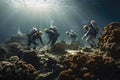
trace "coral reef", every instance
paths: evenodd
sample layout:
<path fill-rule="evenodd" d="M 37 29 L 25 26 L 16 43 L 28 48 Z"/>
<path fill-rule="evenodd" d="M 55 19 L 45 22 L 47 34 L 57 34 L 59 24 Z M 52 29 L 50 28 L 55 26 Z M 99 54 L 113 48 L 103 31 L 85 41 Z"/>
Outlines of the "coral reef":
<path fill-rule="evenodd" d="M 120 57 L 120 24 L 116 22 L 112 22 L 114 23 L 111 23 L 108 25 L 104 27 L 102 35 L 100 36 L 98 40 L 99 40 L 98 45 L 101 50 L 106 52 L 109 56 L 111 56 L 115 59 L 119 59 Z"/>
<path fill-rule="evenodd" d="M 35 67 L 30 64 L 25 63 L 27 62 L 19 61 L 13 62 L 5 61 L 1 61 L 0 64 L 0 80 L 35 80 L 36 76 L 38 75 L 38 71 L 34 68 Z"/>
<path fill-rule="evenodd" d="M 119 77 L 120 72 L 120 68 L 117 66 L 120 66 L 120 64 L 117 64 L 116 61 L 115 61 L 110 57 L 105 56 L 97 54 L 87 55 L 83 54 L 85 55 L 77 54 L 79 55 L 71 56 L 64 61 L 65 70 L 61 71 L 59 75 L 58 80 L 77 80 L 75 79 L 82 80 L 114 80 L 112 79 L 117 80 L 119 80 L 120 76 Z"/>

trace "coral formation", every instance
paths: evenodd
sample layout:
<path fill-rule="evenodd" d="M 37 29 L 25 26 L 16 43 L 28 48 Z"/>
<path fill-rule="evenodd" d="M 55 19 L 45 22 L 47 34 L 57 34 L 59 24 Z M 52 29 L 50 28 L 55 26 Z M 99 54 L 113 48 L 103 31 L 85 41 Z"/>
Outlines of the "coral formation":
<path fill-rule="evenodd" d="M 14 43 L 10 43 L 8 46 L 9 56 L 17 56 L 24 61 L 28 63 L 33 65 L 33 67 L 34 65 L 36 69 L 39 69 L 41 64 L 40 62 L 40 58 L 37 56 L 37 52 L 33 50 L 25 50 L 22 45 L 16 42 L 12 42 Z"/>
<path fill-rule="evenodd" d="M 109 56 L 111 56 L 115 59 L 119 59 L 120 57 L 120 24 L 116 22 L 112 22 L 114 23 L 111 23 L 108 25 L 104 27 L 102 35 L 99 37 L 99 40 L 98 45 L 101 50 L 106 52 Z"/>
<path fill-rule="evenodd" d="M 14 42 L 13 43 L 9 43 L 7 46 L 7 48 L 9 52 L 9 56 L 19 56 L 20 58 L 20 53 L 23 48 L 23 47 L 20 43 Z"/>
<path fill-rule="evenodd" d="M 35 80 L 35 78 L 38 74 L 38 71 L 34 68 L 35 67 L 30 64 L 28 64 L 25 62 L 21 61 L 13 62 L 5 61 L 1 61 L 0 64 L 0 80 Z"/>
<path fill-rule="evenodd" d="M 87 55 L 83 54 L 85 55 L 77 54 L 79 55 L 72 56 L 65 60 L 64 62 L 65 70 L 61 71 L 59 75 L 58 80 L 75 80 L 77 78 L 81 80 L 98 80 L 96 79 L 103 80 L 113 80 L 114 77 L 114 80 L 119 80 L 120 68 L 117 66 L 120 66 L 120 64 L 116 64 L 116 61 L 115 61 L 110 57 L 105 56 L 97 54 Z"/>
<path fill-rule="evenodd" d="M 3 60 L 5 60 L 7 57 L 7 50 L 1 47 L 0 48 L 0 61 Z"/>

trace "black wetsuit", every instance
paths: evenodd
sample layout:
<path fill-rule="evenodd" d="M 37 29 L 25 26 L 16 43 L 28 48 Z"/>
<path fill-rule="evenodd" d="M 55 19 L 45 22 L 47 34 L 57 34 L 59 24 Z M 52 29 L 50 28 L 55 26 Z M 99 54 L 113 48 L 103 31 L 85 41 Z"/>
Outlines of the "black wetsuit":
<path fill-rule="evenodd" d="M 52 29 L 49 29 L 48 32 L 45 32 L 49 35 L 48 36 L 49 39 L 48 44 L 51 43 L 49 44 L 54 45 L 56 42 L 58 38 L 59 34 L 56 30 Z"/>

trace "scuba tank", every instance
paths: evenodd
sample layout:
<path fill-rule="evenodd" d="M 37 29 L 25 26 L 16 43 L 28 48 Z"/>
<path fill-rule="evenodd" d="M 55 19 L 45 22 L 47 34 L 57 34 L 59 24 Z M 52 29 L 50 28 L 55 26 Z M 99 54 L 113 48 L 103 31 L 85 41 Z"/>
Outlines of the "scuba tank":
<path fill-rule="evenodd" d="M 31 37 L 33 34 L 38 32 L 38 29 L 37 28 L 33 28 L 28 35 L 28 37 Z"/>
<path fill-rule="evenodd" d="M 94 20 L 90 20 L 92 21 L 90 23 L 97 32 L 99 31 L 99 28 Z"/>

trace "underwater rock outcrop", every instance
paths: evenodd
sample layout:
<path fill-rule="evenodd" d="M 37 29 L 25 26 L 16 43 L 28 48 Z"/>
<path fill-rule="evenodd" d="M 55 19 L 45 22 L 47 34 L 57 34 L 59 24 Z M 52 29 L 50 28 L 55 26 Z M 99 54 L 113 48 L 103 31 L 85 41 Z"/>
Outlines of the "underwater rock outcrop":
<path fill-rule="evenodd" d="M 21 57 L 23 60 L 24 61 L 28 63 L 33 65 L 33 67 L 34 65 L 36 69 L 40 69 L 42 65 L 43 67 L 44 63 L 43 65 L 40 61 L 41 58 L 36 55 L 39 54 L 35 51 L 29 50 L 24 50 L 22 51 L 21 52 L 22 56 Z"/>
<path fill-rule="evenodd" d="M 40 62 L 40 58 L 36 55 L 38 54 L 37 51 L 31 50 L 25 50 L 21 44 L 16 42 L 12 42 L 14 43 L 10 43 L 8 46 L 8 52 L 9 56 L 17 56 L 24 61 L 28 63 L 33 65 L 33 67 L 34 65 L 36 69 L 40 68 L 41 63 Z"/>
<path fill-rule="evenodd" d="M 51 47 L 50 51 L 51 53 L 60 54 L 65 54 L 66 53 L 65 48 L 66 48 L 66 44 L 64 43 L 59 43 L 55 44 L 55 45 Z"/>
<path fill-rule="evenodd" d="M 7 50 L 1 47 L 0 48 L 0 61 L 3 60 L 5 60 L 7 58 L 8 54 Z"/>
<path fill-rule="evenodd" d="M 74 50 L 78 50 L 79 48 L 79 44 L 76 42 L 72 43 L 67 47 L 70 49 Z"/>
<path fill-rule="evenodd" d="M 0 64 L 0 80 L 35 80 L 36 76 L 38 75 L 38 71 L 34 68 L 35 67 L 30 64 L 25 63 L 27 62 L 21 61 L 12 62 L 6 61 L 1 61 Z"/>
<path fill-rule="evenodd" d="M 59 80 L 77 80 L 75 79 L 80 80 L 114 80 L 112 79 L 117 80 L 119 80 L 120 78 L 119 73 L 120 75 L 120 67 L 119 69 L 120 64 L 118 63 L 117 65 L 116 61 L 115 61 L 110 57 L 105 56 L 98 54 L 87 55 L 83 54 L 85 55 L 77 54 L 79 55 L 72 56 L 66 59 L 64 62 L 65 69 L 64 70 L 60 72 L 58 79 Z"/>
<path fill-rule="evenodd" d="M 20 43 L 16 42 L 12 42 L 14 43 L 10 43 L 7 45 L 8 53 L 9 51 L 9 56 L 19 56 L 20 58 L 20 53 L 23 49 L 23 47 Z"/>
<path fill-rule="evenodd" d="M 81 50 L 83 50 L 83 52 L 92 52 L 92 49 L 87 47 L 85 47 Z"/>
<path fill-rule="evenodd" d="M 107 53 L 107 54 L 115 59 L 119 59 L 120 57 L 120 24 L 116 22 L 113 22 L 108 25 L 104 27 L 102 35 L 98 38 L 99 42 L 98 43 L 99 48 L 103 51 Z"/>
<path fill-rule="evenodd" d="M 37 77 L 37 79 L 44 80 L 57 80 L 54 78 L 57 78 L 59 74 L 62 69 L 62 68 L 59 64 L 59 63 L 56 59 L 49 57 L 47 61 L 44 63 L 43 70 L 40 71 L 42 71 Z"/>

